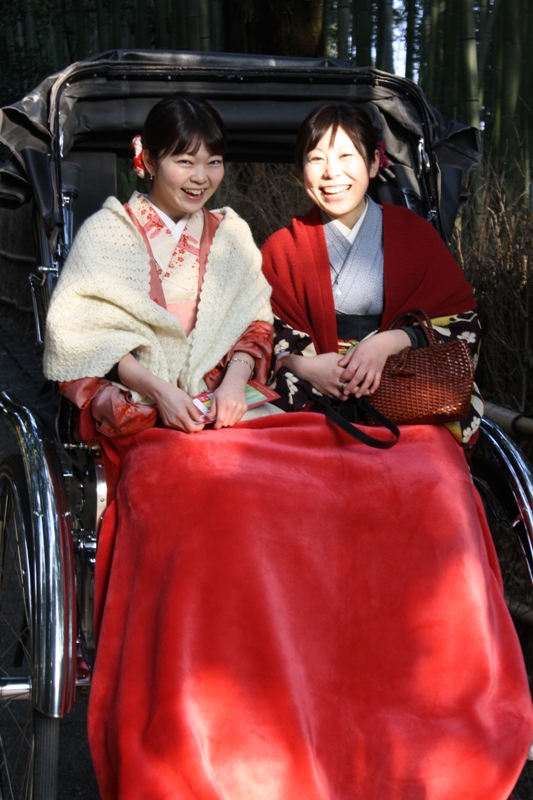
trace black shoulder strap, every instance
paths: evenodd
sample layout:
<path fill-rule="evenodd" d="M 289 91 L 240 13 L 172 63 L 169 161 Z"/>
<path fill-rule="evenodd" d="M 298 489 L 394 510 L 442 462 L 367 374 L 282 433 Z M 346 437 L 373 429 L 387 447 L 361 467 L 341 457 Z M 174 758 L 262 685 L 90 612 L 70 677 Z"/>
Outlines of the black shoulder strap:
<path fill-rule="evenodd" d="M 353 438 L 372 447 L 383 449 L 388 449 L 394 446 L 398 442 L 400 435 L 400 430 L 392 421 L 372 406 L 369 402 L 362 398 L 354 400 L 363 414 L 372 418 L 380 425 L 388 429 L 394 438 L 385 440 L 373 437 L 362 431 L 342 417 L 331 405 L 327 398 L 323 397 L 319 398 L 314 397 L 314 401 L 319 412 L 324 414 L 332 423 L 336 425 Z"/>

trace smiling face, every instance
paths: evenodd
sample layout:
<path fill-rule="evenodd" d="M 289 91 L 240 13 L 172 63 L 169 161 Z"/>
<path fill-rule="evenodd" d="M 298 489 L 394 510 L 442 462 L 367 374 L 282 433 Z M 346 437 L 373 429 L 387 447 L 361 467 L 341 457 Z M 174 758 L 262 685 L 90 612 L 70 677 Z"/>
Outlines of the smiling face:
<path fill-rule="evenodd" d="M 351 229 L 365 209 L 365 195 L 371 178 L 377 175 L 379 168 L 379 154 L 377 150 L 369 170 L 365 161 L 346 132 L 339 126 L 333 140 L 331 127 L 324 135 L 313 149 L 305 155 L 303 167 L 303 176 L 305 189 L 314 203 L 330 217 L 338 220 Z"/>
<path fill-rule="evenodd" d="M 158 161 L 153 160 L 147 150 L 143 151 L 143 160 L 149 172 L 154 178 L 147 198 L 175 222 L 185 215 L 199 210 L 214 193 L 224 177 L 224 166 L 222 156 L 210 153 L 202 142 L 196 153 L 169 154 Z"/>

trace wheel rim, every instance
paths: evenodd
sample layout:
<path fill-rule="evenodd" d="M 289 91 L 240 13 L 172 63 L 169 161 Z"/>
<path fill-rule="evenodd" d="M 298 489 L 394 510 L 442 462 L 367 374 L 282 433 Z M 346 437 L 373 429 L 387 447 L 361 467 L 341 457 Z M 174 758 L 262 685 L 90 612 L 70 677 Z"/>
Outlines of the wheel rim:
<path fill-rule="evenodd" d="M 26 498 L 21 496 L 21 484 L 15 480 L 12 471 L 4 466 L 0 470 L 0 719 L 0 776 L 1 800 L 30 800 L 33 792 L 33 706 L 31 692 L 32 652 L 31 622 L 32 618 L 29 558 L 26 529 L 28 510 Z"/>

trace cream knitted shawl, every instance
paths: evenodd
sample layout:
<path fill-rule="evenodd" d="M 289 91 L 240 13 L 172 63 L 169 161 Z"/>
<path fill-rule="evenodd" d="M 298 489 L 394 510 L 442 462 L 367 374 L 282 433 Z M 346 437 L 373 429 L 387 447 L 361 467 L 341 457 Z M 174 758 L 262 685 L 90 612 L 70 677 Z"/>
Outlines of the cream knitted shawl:
<path fill-rule="evenodd" d="M 261 272 L 261 255 L 254 243 L 248 224 L 229 208 L 222 209 L 223 218 L 216 231 L 210 250 L 199 302 L 196 326 L 187 338 L 178 318 L 149 298 L 150 278 L 149 260 L 144 243 L 119 201 L 111 196 L 104 204 L 103 208 L 84 223 L 76 237 L 53 295 L 48 315 L 44 359 L 44 374 L 52 380 L 67 381 L 87 377 L 102 377 L 127 353 L 134 351 L 138 360 L 155 375 L 179 386 L 192 396 L 206 389 L 203 377 L 232 347 L 254 320 L 272 322 L 270 288 Z"/>

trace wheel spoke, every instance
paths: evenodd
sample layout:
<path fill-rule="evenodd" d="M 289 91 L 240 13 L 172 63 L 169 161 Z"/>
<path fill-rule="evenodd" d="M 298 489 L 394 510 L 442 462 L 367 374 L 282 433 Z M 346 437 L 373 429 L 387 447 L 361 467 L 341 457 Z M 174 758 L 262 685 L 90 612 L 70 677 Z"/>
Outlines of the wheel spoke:
<path fill-rule="evenodd" d="M 29 727 L 31 723 L 31 715 L 26 716 L 21 722 L 20 715 L 18 711 L 19 702 L 15 700 L 12 701 L 5 703 L 5 711 L 6 713 L 12 721 L 14 726 L 18 729 L 20 736 L 20 741 L 29 745 L 31 742 L 31 728 L 29 731 Z M 11 708 L 14 704 L 15 708 Z"/>
<path fill-rule="evenodd" d="M 32 521 L 25 473 L 20 456 L 8 456 L 0 465 L 0 742 L 0 800 L 48 800 L 56 796 L 59 731 L 59 720 L 46 717 L 34 708 L 31 688 L 34 682 L 34 659 L 32 627 L 32 571 Z"/>
<path fill-rule="evenodd" d="M 22 679 L 31 685 L 31 645 L 28 552 L 23 511 L 14 476 L 5 471 L 0 473 L 0 626 L 0 677 L 15 681 Z M 6 696 L 0 696 L 0 783 L 2 800 L 30 800 L 32 792 L 33 750 L 33 706 L 30 692 L 22 699 Z"/>

